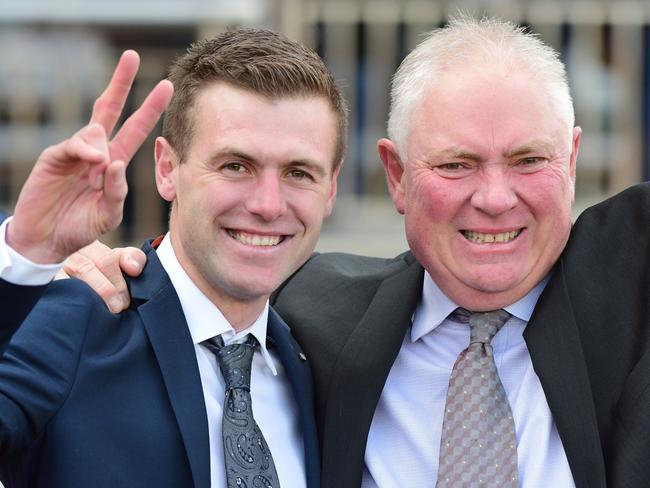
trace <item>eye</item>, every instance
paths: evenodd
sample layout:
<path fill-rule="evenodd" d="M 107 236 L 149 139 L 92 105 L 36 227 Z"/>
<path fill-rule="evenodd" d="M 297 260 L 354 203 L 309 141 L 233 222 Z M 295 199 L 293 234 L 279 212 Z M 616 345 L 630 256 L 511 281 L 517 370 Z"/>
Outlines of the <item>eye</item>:
<path fill-rule="evenodd" d="M 288 176 L 293 179 L 301 181 L 308 180 L 312 180 L 314 179 L 310 174 L 303 170 L 297 169 L 293 169 L 288 172 Z"/>
<path fill-rule="evenodd" d="M 240 162 L 232 161 L 234 162 L 229 162 L 224 164 L 222 167 L 225 170 L 232 172 L 238 173 L 242 173 L 246 172 L 246 167 Z"/>
<path fill-rule="evenodd" d="M 469 163 L 463 162 L 450 162 L 448 163 L 442 163 L 434 166 L 434 171 L 441 176 L 445 178 L 460 178 L 471 173 L 475 166 Z"/>
<path fill-rule="evenodd" d="M 439 167 L 444 170 L 451 171 L 457 171 L 463 168 L 462 164 L 458 162 L 453 162 L 455 163 L 447 163 L 440 166 Z"/>
<path fill-rule="evenodd" d="M 515 162 L 514 165 L 520 172 L 525 173 L 532 173 L 542 169 L 545 165 L 548 160 L 547 158 L 538 156 L 529 156 L 520 159 Z"/>
<path fill-rule="evenodd" d="M 535 164 L 538 163 L 544 159 L 540 157 L 527 157 L 520 160 L 520 164 L 527 165 Z"/>

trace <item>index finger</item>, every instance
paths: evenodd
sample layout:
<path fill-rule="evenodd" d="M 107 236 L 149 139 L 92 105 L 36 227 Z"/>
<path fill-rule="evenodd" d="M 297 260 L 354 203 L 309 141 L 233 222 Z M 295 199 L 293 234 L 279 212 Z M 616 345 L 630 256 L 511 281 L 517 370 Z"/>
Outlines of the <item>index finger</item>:
<path fill-rule="evenodd" d="M 127 50 L 121 56 L 116 66 L 110 81 L 104 91 L 95 101 L 90 121 L 101 124 L 109 137 L 113 130 L 121 114 L 138 70 L 140 61 L 138 53 L 132 50 Z"/>

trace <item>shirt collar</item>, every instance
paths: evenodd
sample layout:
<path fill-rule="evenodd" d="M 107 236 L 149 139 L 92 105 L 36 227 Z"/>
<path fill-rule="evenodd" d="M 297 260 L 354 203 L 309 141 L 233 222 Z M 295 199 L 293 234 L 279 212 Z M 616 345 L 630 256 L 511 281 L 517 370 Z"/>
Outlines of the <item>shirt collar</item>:
<path fill-rule="evenodd" d="M 516 302 L 504 308 L 507 311 L 512 315 L 526 322 L 529 321 L 538 300 L 545 287 L 550 279 L 551 273 L 550 273 L 526 295 Z"/>
<path fill-rule="evenodd" d="M 424 276 L 422 297 L 421 301 L 414 314 L 413 326 L 411 332 L 411 339 L 413 343 L 439 326 L 458 306 L 448 297 L 444 293 L 425 270 Z M 538 299 L 545 287 L 550 277 L 550 273 L 527 294 L 516 302 L 504 308 L 509 313 L 525 322 L 529 321 Z M 415 316 L 421 314 L 428 320 L 415 320 Z"/>
<path fill-rule="evenodd" d="M 243 342 L 249 334 L 253 335 L 260 344 L 260 351 L 267 366 L 273 374 L 277 376 L 277 371 L 266 346 L 266 341 L 269 306 L 268 299 L 265 305 L 263 311 L 253 323 L 243 331 L 236 332 L 216 305 L 210 301 L 189 277 L 177 259 L 168 232 L 156 250 L 157 255 L 163 267 L 167 273 L 178 296 L 194 345 L 198 344 L 210 338 L 221 335 L 226 345 L 236 342 Z"/>

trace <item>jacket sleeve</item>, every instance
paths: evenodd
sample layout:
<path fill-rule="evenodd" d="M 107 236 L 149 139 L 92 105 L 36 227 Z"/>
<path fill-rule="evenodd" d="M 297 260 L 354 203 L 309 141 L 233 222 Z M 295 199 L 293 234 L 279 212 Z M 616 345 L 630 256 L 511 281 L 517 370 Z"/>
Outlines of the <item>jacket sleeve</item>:
<path fill-rule="evenodd" d="M 44 292 L 47 286 L 19 286 L 0 279 L 0 322 L 0 355 L 4 352 L 8 343 L 15 332 L 28 315 Z"/>
<path fill-rule="evenodd" d="M 86 285 L 76 280 L 70 279 L 52 283 L 43 290 L 22 290 L 28 288 L 2 283 L 0 290 L 0 306 L 13 303 L 14 309 L 10 314 L 10 321 L 3 321 L 1 329 L 5 343 L 0 363 L 0 465 L 9 461 L 11 457 L 32 444 L 64 402 L 74 382 L 90 317 L 97 308 L 98 299 L 89 299 L 92 295 Z M 26 316 L 25 320 L 20 323 L 20 318 Z"/>

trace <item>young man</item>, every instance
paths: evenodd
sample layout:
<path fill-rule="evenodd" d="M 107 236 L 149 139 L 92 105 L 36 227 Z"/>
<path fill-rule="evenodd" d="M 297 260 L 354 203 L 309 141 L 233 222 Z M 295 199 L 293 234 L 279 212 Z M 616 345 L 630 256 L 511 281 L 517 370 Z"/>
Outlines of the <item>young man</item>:
<path fill-rule="evenodd" d="M 97 101 L 91 122 L 70 139 L 44 151 L 20 194 L 13 219 L 0 231 L 9 248 L 0 263 L 0 298 L 8 309 L 12 300 L 39 301 L 21 327 L 2 329 L 3 358 L 0 362 L 0 442 L 2 481 L 7 486 L 264 486 L 319 487 L 319 462 L 309 364 L 280 317 L 267 305 L 270 293 L 310 257 L 324 218 L 330 214 L 336 193 L 336 177 L 345 150 L 346 106 L 337 86 L 317 54 L 268 30 L 237 30 L 194 45 L 170 69 L 174 92 L 155 151 L 157 191 L 172 205 L 167 236 L 144 246 L 149 261 L 140 278 L 129 283 L 135 307 L 113 316 L 89 289 L 72 279 L 50 285 L 26 287 L 48 281 L 50 276 L 37 276 L 34 264 L 56 263 L 118 224 L 126 191 L 125 164 L 153 126 L 172 93 L 168 81 L 158 86 L 140 110 L 125 123 L 112 141 L 108 141 L 137 69 L 137 54 L 125 52 L 105 93 Z"/>

